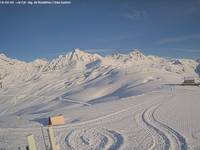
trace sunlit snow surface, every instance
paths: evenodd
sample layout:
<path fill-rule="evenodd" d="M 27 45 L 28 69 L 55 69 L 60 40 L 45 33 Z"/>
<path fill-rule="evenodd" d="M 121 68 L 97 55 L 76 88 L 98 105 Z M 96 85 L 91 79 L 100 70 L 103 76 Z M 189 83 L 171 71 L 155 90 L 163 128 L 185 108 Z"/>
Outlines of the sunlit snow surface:
<path fill-rule="evenodd" d="M 67 54 L 60 56 L 49 62 L 45 60 L 39 59 L 30 63 L 22 62 L 18 60 L 11 59 L 2 54 L 0 56 L 0 75 L 3 87 L 0 91 L 0 149 L 16 150 L 19 147 L 24 148 L 27 144 L 26 135 L 33 133 L 37 143 L 38 149 L 45 150 L 41 129 L 47 134 L 45 127 L 48 123 L 48 117 L 52 115 L 64 114 L 66 122 L 65 125 L 55 127 L 56 137 L 62 149 L 78 150 L 105 149 L 115 150 L 116 149 L 122 149 L 126 150 L 131 149 L 141 150 L 150 149 L 200 149 L 200 87 L 186 86 L 181 86 L 175 85 L 182 82 L 184 76 L 199 76 L 199 61 L 182 59 L 180 60 L 168 60 L 163 58 L 152 56 L 146 56 L 138 51 L 134 51 L 127 55 L 115 54 L 106 57 L 102 57 L 96 54 L 89 54 L 77 49 Z"/>

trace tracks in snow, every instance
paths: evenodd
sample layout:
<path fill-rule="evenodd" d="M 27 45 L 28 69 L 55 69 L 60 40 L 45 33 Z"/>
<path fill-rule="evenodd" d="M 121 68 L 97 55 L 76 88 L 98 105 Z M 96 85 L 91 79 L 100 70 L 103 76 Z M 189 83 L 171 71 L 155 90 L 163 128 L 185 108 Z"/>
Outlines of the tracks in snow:
<path fill-rule="evenodd" d="M 70 102 L 80 104 L 87 106 L 92 106 L 92 105 L 86 102 L 81 101 L 79 100 L 75 100 L 67 98 L 64 98 L 60 96 L 59 99 L 62 101 Z"/>
<path fill-rule="evenodd" d="M 64 143 L 61 144 L 62 148 L 64 149 L 68 148 L 67 149 L 73 150 L 82 149 L 86 150 L 97 149 L 115 150 L 120 148 L 124 141 L 123 136 L 115 131 L 102 128 L 84 128 L 80 129 L 75 129 L 70 131 L 65 138 Z"/>
<path fill-rule="evenodd" d="M 153 106 L 148 108 L 143 111 L 140 117 L 139 122 L 145 129 L 152 134 L 153 138 L 153 143 L 149 149 L 162 149 L 166 150 L 170 149 L 175 150 L 186 150 L 188 149 L 186 141 L 184 137 L 179 133 L 172 128 L 165 124 L 159 121 L 155 118 L 155 113 L 156 111 L 159 107 L 159 105 L 155 105 Z M 140 122 L 141 121 L 143 122 Z"/>

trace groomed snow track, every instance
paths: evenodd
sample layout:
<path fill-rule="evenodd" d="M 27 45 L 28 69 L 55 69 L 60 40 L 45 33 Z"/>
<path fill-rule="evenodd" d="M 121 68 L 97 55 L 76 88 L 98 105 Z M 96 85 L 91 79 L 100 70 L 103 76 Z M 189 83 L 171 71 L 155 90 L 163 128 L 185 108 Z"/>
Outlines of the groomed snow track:
<path fill-rule="evenodd" d="M 175 150 L 187 150 L 188 148 L 186 140 L 182 135 L 172 128 L 167 125 L 156 119 L 155 114 L 156 111 L 159 107 L 159 105 L 155 105 L 146 109 L 142 112 L 141 116 L 143 123 L 140 122 L 139 124 L 140 124 L 149 132 L 150 132 L 153 138 L 153 142 L 151 147 L 148 149 L 162 149 L 166 150 L 170 149 Z"/>

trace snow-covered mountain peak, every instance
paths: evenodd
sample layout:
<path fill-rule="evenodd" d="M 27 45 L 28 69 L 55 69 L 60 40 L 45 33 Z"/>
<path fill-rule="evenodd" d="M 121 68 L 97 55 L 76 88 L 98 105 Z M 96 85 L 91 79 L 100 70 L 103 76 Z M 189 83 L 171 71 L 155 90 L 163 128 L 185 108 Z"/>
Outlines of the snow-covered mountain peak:
<path fill-rule="evenodd" d="M 114 59 L 122 59 L 123 57 L 123 55 L 117 52 L 113 53 L 109 56 L 112 57 Z"/>
<path fill-rule="evenodd" d="M 13 61 L 13 59 L 9 58 L 9 57 L 2 53 L 0 55 L 0 59 L 7 62 L 9 61 Z"/>
<path fill-rule="evenodd" d="M 129 56 L 132 57 L 144 58 L 146 56 L 144 54 L 137 49 L 135 49 L 129 53 Z"/>
<path fill-rule="evenodd" d="M 83 69 L 86 64 L 99 60 L 103 59 L 102 58 L 100 55 L 96 54 L 91 54 L 83 51 L 77 48 L 70 52 L 65 55 L 61 55 L 54 59 L 47 65 L 45 67 L 43 71 L 51 71 L 60 69 L 65 68 L 71 66 L 71 67 L 74 66 L 74 67 L 76 66 L 78 67 L 79 65 L 79 69 Z"/>
<path fill-rule="evenodd" d="M 127 62 L 132 61 L 130 62 L 134 61 L 136 63 L 140 63 L 140 62 L 145 60 L 146 58 L 146 56 L 137 49 L 135 49 L 129 53 L 128 56 L 128 58 L 124 61 Z"/>
<path fill-rule="evenodd" d="M 173 61 L 173 64 L 176 65 L 183 65 L 183 63 L 178 59 L 177 59 Z"/>
<path fill-rule="evenodd" d="M 129 54 L 130 55 L 143 55 L 143 53 L 141 51 L 137 49 L 133 49 Z"/>
<path fill-rule="evenodd" d="M 84 51 L 80 50 L 82 49 L 76 48 L 71 52 L 76 53 L 84 53 Z"/>
<path fill-rule="evenodd" d="M 96 61 L 97 59 L 101 59 L 101 56 L 97 54 L 90 54 L 81 50 L 78 48 L 77 48 L 73 50 L 70 55 L 70 60 L 73 61 L 78 61 L 87 62 Z"/>
<path fill-rule="evenodd" d="M 0 53 L 0 57 L 3 58 L 7 58 L 7 57 L 4 53 Z"/>
<path fill-rule="evenodd" d="M 12 59 L 10 58 L 5 55 L 6 54 L 1 53 L 0 56 L 0 65 L 4 65 L 2 66 L 7 65 L 9 65 L 7 64 L 13 65 L 18 62 L 22 62 L 14 59 Z"/>

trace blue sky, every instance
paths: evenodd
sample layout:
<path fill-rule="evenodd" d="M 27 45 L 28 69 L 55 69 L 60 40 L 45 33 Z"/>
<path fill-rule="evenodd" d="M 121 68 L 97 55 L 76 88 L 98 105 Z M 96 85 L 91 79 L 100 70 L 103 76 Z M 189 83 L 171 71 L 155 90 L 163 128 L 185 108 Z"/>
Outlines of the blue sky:
<path fill-rule="evenodd" d="M 98 52 L 103 55 L 111 53 L 115 51 L 126 53 L 135 48 L 140 49 L 143 53 L 157 55 L 165 57 L 182 58 L 196 58 L 200 57 L 200 0 L 115 0 L 71 0 L 71 5 L 0 5 L 0 53 L 4 53 L 11 57 L 27 61 L 31 61 L 39 57 L 50 59 L 60 54 L 66 53 L 74 48 L 79 48 L 91 52 Z"/>

